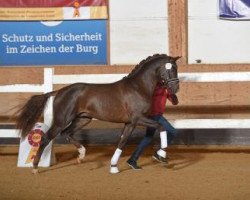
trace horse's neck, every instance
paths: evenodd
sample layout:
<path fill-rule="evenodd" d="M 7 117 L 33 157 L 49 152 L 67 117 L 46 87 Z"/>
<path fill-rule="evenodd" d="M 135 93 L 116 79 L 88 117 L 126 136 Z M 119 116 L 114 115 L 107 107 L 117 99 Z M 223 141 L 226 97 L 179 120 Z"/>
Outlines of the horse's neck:
<path fill-rule="evenodd" d="M 138 85 L 142 91 L 144 91 L 145 94 L 150 97 L 153 95 L 155 87 L 156 87 L 157 81 L 156 72 L 155 74 L 155 69 L 151 68 L 147 68 L 138 73 L 139 74 L 135 77 L 134 78 L 134 83 Z"/>

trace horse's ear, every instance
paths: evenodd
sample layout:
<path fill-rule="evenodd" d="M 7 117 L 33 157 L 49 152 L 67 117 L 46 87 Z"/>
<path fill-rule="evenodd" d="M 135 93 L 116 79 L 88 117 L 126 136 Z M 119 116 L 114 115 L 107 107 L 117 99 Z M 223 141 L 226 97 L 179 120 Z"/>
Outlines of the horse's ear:
<path fill-rule="evenodd" d="M 173 59 L 175 62 L 182 57 L 180 56 L 176 56 L 178 57 L 173 57 Z"/>

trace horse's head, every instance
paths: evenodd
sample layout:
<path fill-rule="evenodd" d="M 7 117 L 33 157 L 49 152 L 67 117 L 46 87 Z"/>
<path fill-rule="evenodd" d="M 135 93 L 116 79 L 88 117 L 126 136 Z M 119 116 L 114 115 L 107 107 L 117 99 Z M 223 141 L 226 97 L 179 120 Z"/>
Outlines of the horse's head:
<path fill-rule="evenodd" d="M 170 92 L 174 94 L 178 92 L 179 88 L 178 70 L 178 68 L 176 62 L 180 57 L 168 57 L 170 58 L 167 63 L 159 68 L 159 77 L 163 85 L 163 87 L 167 88 Z"/>

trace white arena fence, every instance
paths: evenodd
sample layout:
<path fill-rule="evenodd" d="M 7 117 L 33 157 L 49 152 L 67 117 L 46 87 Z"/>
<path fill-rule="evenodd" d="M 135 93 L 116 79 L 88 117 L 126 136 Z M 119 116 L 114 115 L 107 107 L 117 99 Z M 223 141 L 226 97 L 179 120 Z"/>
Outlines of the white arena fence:
<path fill-rule="evenodd" d="M 54 75 L 54 68 L 44 68 L 44 83 L 40 85 L 32 84 L 22 84 L 6 85 L 0 86 L 0 93 L 13 93 L 17 92 L 30 93 L 38 92 L 45 93 L 49 92 L 53 90 L 53 84 L 71 84 L 76 82 L 97 83 L 109 83 L 114 82 L 122 78 L 128 74 L 93 74 L 71 75 Z M 246 129 L 250 128 L 250 119 L 177 119 L 172 121 L 171 121 L 175 128 L 180 129 Z M 200 72 L 198 73 L 179 73 L 179 77 L 181 82 L 239 82 L 250 81 L 250 72 Z M 19 137 L 19 131 L 16 129 L 0 129 L 0 138 L 15 138 Z M 52 119 L 52 104 L 53 100 L 51 97 L 44 112 L 44 123 L 50 126 Z"/>

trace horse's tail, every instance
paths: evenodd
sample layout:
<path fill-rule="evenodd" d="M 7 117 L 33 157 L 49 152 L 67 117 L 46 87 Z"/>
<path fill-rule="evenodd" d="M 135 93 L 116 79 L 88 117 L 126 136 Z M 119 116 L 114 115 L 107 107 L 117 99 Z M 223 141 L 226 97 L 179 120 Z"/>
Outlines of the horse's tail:
<path fill-rule="evenodd" d="M 45 94 L 37 95 L 32 96 L 24 106 L 18 111 L 17 112 L 16 125 L 17 129 L 21 129 L 20 130 L 21 137 L 25 137 L 34 126 L 35 124 L 39 119 L 43 111 L 50 96 L 54 95 L 58 92 L 57 91 L 53 91 Z"/>

